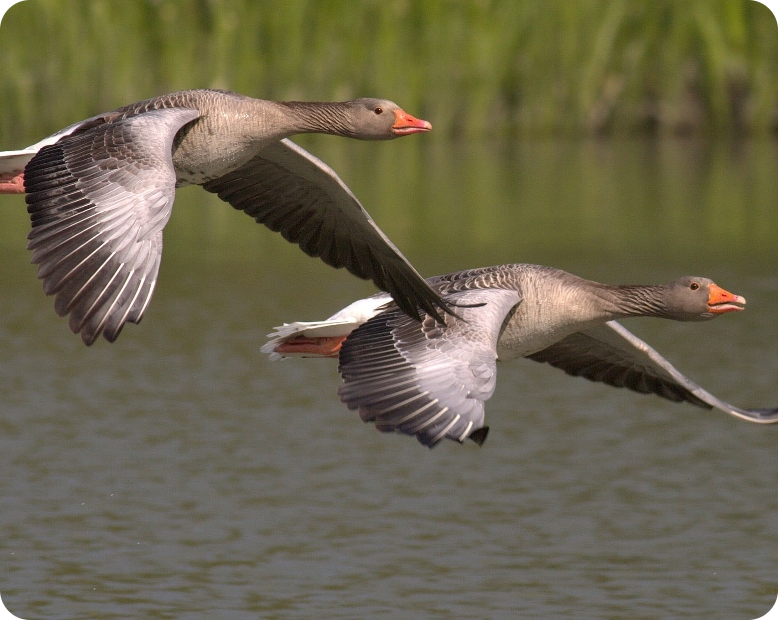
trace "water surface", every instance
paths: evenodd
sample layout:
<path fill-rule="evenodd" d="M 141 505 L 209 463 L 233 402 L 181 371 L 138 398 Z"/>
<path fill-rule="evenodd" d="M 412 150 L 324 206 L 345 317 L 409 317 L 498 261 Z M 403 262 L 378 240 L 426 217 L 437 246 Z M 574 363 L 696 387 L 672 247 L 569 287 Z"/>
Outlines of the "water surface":
<path fill-rule="evenodd" d="M 407 437 L 380 434 L 338 403 L 336 365 L 327 359 L 269 363 L 258 351 L 268 330 L 282 321 L 319 319 L 374 288 L 314 260 L 196 187 L 180 191 L 170 224 L 159 285 L 142 325 L 128 325 L 117 342 L 84 347 L 43 294 L 23 245 L 28 225 L 22 198 L 0 198 L 0 591 L 7 607 L 21 618 L 229 618 L 394 617 L 465 618 L 756 618 L 770 609 L 778 590 L 777 428 L 752 425 L 721 414 L 597 385 L 525 360 L 501 366 L 497 392 L 486 407 L 491 433 L 483 447 L 445 443 L 431 452 Z M 743 406 L 778 405 L 776 208 L 778 151 L 774 143 L 590 142 L 454 143 L 416 140 L 374 145 L 324 138 L 301 141 L 339 170 L 377 221 L 424 275 L 505 262 L 537 262 L 608 282 L 664 282 L 684 274 L 705 275 L 748 299 L 748 310 L 701 325 L 642 319 L 628 325 L 691 377 L 724 399 Z"/>

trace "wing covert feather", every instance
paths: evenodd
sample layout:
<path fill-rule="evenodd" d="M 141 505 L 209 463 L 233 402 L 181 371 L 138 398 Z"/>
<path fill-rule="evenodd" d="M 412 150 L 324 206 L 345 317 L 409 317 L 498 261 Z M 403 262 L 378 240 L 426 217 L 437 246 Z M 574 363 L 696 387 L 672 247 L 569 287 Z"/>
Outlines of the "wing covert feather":
<path fill-rule="evenodd" d="M 352 333 L 341 346 L 339 371 L 344 381 L 338 392 L 341 399 L 350 409 L 358 409 L 362 421 L 375 423 L 377 429 L 383 432 L 393 431 L 416 436 L 422 444 L 432 448 L 445 437 L 461 442 L 471 436 L 480 444 L 485 439 L 484 414 L 484 403 L 493 394 L 496 383 L 496 343 L 504 317 L 521 299 L 516 291 L 493 289 L 460 292 L 447 296 L 447 300 L 457 304 L 462 319 L 446 315 L 444 327 L 428 316 L 420 323 L 395 310 L 388 310 L 373 318 Z"/>

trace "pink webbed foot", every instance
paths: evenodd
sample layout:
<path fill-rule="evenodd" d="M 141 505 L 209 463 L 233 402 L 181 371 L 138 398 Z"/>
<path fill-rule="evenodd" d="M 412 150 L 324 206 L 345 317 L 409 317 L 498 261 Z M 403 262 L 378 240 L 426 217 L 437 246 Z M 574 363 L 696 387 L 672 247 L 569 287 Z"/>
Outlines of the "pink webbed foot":
<path fill-rule="evenodd" d="M 327 357 L 334 358 L 338 357 L 342 342 L 348 337 L 346 336 L 309 338 L 302 336 L 298 336 L 290 340 L 281 344 L 274 349 L 274 353 L 300 355 L 304 356 Z"/>
<path fill-rule="evenodd" d="M 25 193 L 24 178 L 24 172 L 11 172 L 9 173 L 0 173 L 0 194 L 21 194 Z"/>

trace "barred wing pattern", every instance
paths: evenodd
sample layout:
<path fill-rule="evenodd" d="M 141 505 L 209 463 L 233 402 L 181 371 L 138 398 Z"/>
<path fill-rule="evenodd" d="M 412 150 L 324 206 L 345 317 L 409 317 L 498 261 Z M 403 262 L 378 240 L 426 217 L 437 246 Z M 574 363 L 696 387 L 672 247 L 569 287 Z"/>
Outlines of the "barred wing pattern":
<path fill-rule="evenodd" d="M 397 310 L 389 310 L 373 318 L 352 333 L 342 345 L 339 369 L 344 382 L 339 391 L 340 399 L 351 409 L 358 409 L 363 422 L 374 422 L 378 430 L 385 432 L 394 431 L 415 436 L 424 446 L 433 447 L 446 437 L 461 442 L 469 437 L 481 445 L 489 429 L 484 426 L 484 403 L 493 394 L 496 383 L 496 343 L 505 317 L 521 300 L 516 290 L 491 289 L 459 292 L 449 295 L 448 299 L 457 304 L 461 318 L 445 316 L 445 328 L 428 316 L 419 324 Z"/>
<path fill-rule="evenodd" d="M 420 319 L 419 309 L 442 320 L 440 309 L 449 311 L 449 304 L 428 285 L 402 254 L 378 227 L 351 191 L 330 167 L 288 139 L 266 146 L 257 156 L 236 170 L 204 184 L 204 188 L 283 236 L 286 240 L 297 244 L 310 256 L 319 257 L 327 264 L 337 268 L 343 267 L 358 277 L 371 280 L 380 288 L 390 293 L 401 310 L 413 318 Z"/>
<path fill-rule="evenodd" d="M 778 423 L 778 408 L 748 409 L 737 407 L 719 399 L 683 375 L 655 350 L 616 321 L 609 321 L 603 325 L 571 335 L 543 350 L 527 357 L 535 361 L 545 362 L 573 376 L 578 376 L 617 387 L 624 387 L 640 393 L 652 393 L 676 402 L 685 401 L 707 409 L 715 408 L 747 421 L 759 423 Z"/>
<path fill-rule="evenodd" d="M 25 168 L 26 199 L 32 223 L 28 246 L 33 252 L 32 262 L 39 265 L 38 274 L 48 295 L 56 295 L 55 310 L 61 317 L 70 314 L 69 326 L 89 346 L 102 333 L 109 342 L 115 340 L 126 322 L 139 323 L 155 288 L 162 248 L 162 230 L 171 213 L 176 181 L 171 152 L 174 137 L 180 128 L 200 115 L 195 109 L 176 108 L 150 111 L 128 118 L 89 125 L 41 149 Z"/>
<path fill-rule="evenodd" d="M 55 143 L 64 137 L 76 131 L 83 125 L 92 121 L 96 116 L 73 124 L 51 135 L 32 145 L 20 150 L 0 152 L 0 174 L 22 172 L 27 164 L 37 153 L 41 149 L 45 146 Z"/>

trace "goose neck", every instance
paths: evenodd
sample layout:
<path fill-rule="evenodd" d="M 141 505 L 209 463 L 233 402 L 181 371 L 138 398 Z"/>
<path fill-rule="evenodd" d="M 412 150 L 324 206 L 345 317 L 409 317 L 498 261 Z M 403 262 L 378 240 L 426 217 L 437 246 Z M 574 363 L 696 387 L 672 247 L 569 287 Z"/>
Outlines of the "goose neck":
<path fill-rule="evenodd" d="M 669 314 L 666 305 L 664 293 L 666 287 L 659 285 L 624 285 L 614 286 L 600 285 L 598 297 L 605 302 L 605 309 L 609 314 L 613 314 L 613 318 L 621 318 L 642 316 L 647 317 L 672 318 Z"/>
<path fill-rule="evenodd" d="M 317 133 L 342 136 L 354 138 L 358 137 L 352 126 L 348 114 L 348 110 L 344 103 L 336 102 L 292 102 L 279 102 L 280 108 L 290 127 L 291 133 Z"/>

